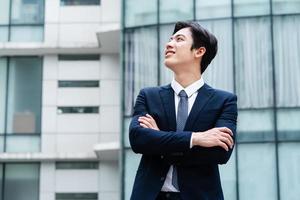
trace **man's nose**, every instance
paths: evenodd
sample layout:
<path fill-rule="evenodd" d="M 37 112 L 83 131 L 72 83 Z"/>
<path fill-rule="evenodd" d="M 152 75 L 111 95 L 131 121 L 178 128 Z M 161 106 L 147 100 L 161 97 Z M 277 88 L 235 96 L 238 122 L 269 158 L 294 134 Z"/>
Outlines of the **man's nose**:
<path fill-rule="evenodd" d="M 173 47 L 174 45 L 174 44 L 173 40 L 170 40 L 170 41 L 166 43 L 166 49 L 169 49 Z"/>

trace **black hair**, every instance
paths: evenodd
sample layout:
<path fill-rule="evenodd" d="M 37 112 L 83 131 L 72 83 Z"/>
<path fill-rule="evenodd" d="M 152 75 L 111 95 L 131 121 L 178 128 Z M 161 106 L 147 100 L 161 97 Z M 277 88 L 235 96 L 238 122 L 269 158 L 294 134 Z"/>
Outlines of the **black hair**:
<path fill-rule="evenodd" d="M 218 47 L 217 40 L 215 36 L 196 22 L 189 21 L 185 22 L 180 21 L 175 24 L 175 27 L 173 33 L 174 34 L 178 31 L 184 28 L 189 28 L 192 34 L 193 42 L 191 49 L 191 50 L 200 48 L 201 47 L 205 47 L 206 51 L 202 58 L 200 65 L 201 69 L 201 74 L 205 71 L 207 67 L 211 62 L 216 55 Z"/>

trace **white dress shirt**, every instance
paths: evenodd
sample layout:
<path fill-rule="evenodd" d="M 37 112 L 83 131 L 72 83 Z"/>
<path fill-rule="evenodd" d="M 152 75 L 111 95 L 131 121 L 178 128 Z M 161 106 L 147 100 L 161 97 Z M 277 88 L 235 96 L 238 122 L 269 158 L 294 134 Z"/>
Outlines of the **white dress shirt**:
<path fill-rule="evenodd" d="M 196 99 L 198 92 L 199 89 L 204 85 L 204 81 L 202 77 L 201 78 L 185 88 L 180 85 L 175 79 L 172 80 L 171 85 L 171 86 L 174 91 L 175 108 L 176 118 L 177 120 L 177 116 L 178 106 L 180 99 L 179 95 L 178 95 L 181 90 L 184 90 L 186 93 L 188 97 L 188 114 L 189 114 Z M 172 179 L 173 165 L 171 165 L 167 174 L 163 187 L 162 187 L 161 191 L 170 192 L 179 192 L 172 184 Z M 190 143 L 190 147 L 192 147 L 192 139 L 191 137 Z"/>

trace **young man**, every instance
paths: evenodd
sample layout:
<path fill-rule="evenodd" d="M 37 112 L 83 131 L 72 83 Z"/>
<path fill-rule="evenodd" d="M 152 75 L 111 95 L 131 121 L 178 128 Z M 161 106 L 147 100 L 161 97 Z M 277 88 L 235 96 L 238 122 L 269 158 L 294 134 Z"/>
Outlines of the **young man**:
<path fill-rule="evenodd" d="M 165 199 L 200 200 L 220 200 L 224 199 L 219 176 L 218 164 L 225 164 L 229 159 L 234 145 L 237 119 L 237 96 L 231 93 L 215 89 L 205 84 L 201 76 L 217 53 L 217 38 L 195 22 L 178 22 L 175 26 L 174 32 L 165 48 L 165 65 L 174 72 L 174 78 L 170 85 L 159 87 L 146 88 L 141 90 L 136 100 L 129 134 L 131 146 L 135 153 L 141 153 L 142 157 L 136 175 L 131 198 L 133 200 L 161 200 Z"/>

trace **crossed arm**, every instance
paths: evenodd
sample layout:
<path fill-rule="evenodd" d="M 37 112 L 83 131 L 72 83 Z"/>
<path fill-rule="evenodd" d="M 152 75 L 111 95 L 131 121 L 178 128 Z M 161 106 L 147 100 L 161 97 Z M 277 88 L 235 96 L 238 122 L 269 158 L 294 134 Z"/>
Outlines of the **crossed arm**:
<path fill-rule="evenodd" d="M 165 155 L 166 161 L 172 164 L 197 165 L 200 164 L 225 164 L 229 159 L 233 149 L 236 127 L 237 110 L 236 105 L 236 96 L 234 95 L 225 102 L 222 113 L 216 123 L 214 128 L 208 130 L 203 132 L 179 131 L 160 131 L 153 117 L 148 114 L 147 113 L 146 101 L 144 93 L 142 89 L 137 99 L 135 107 L 135 111 L 130 128 L 130 140 L 132 148 L 136 153 Z M 192 149 L 190 145 L 192 142 Z"/>

